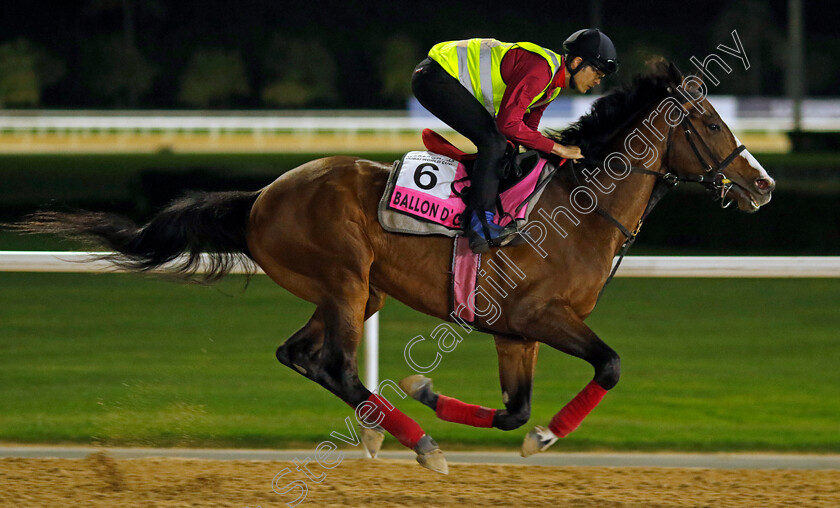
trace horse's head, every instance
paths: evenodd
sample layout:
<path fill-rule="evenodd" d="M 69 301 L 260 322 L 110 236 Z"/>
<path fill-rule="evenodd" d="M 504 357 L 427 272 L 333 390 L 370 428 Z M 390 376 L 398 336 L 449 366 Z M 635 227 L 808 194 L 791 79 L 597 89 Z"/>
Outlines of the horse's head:
<path fill-rule="evenodd" d="M 677 112 L 668 123 L 672 126 L 672 135 L 664 164 L 668 170 L 682 177 L 695 177 L 709 188 L 718 192 L 724 205 L 733 198 L 741 211 L 754 212 L 770 201 L 775 182 L 732 132 L 706 97 L 706 87 L 698 77 L 692 76 L 685 78 L 673 64 L 668 64 L 668 72 L 671 83 L 671 96 L 682 106 L 673 108 Z"/>

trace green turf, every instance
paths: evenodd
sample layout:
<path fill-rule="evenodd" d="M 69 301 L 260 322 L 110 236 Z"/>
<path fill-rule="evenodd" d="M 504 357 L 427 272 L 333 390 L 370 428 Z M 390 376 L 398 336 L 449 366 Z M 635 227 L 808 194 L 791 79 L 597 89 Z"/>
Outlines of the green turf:
<path fill-rule="evenodd" d="M 184 286 L 126 275 L 0 273 L 0 440 L 19 442 L 94 442 L 137 445 L 310 446 L 343 429 L 350 409 L 323 389 L 277 363 L 274 348 L 308 319 L 312 306 L 294 298 L 263 277 L 256 277 L 244 293 L 242 277 L 232 277 L 215 288 Z M 839 314 L 840 288 L 835 280 L 683 280 L 617 279 L 588 323 L 623 356 L 623 379 L 579 430 L 563 441 L 556 449 L 677 450 L 764 450 L 840 452 L 840 369 Z M 447 449 L 518 446 L 527 428 L 546 421 L 592 377 L 589 365 L 543 346 L 536 378 L 532 421 L 524 428 L 513 432 L 465 427 L 437 420 L 431 411 L 410 400 L 398 403 Z M 438 390 L 469 402 L 496 407 L 500 404 L 495 352 L 490 336 L 471 334 L 431 374 Z M 427 336 L 438 322 L 391 301 L 382 312 L 381 377 L 397 380 L 412 373 L 402 357 L 405 344 L 418 334 Z M 415 347 L 412 355 L 420 360 L 434 357 L 429 340 Z M 392 438 L 385 446 L 399 447 Z"/>

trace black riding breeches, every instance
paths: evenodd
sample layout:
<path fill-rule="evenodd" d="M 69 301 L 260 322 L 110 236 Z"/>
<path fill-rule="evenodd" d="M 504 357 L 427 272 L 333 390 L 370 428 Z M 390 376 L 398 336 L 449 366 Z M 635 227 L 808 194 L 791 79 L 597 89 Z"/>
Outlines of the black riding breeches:
<path fill-rule="evenodd" d="M 416 67 L 412 79 L 412 89 L 415 96 L 425 108 L 456 131 L 465 136 L 476 145 L 478 151 L 471 178 L 469 207 L 474 210 L 495 211 L 499 180 L 497 172 L 501 170 L 501 165 L 507 149 L 507 139 L 498 129 L 495 119 L 467 89 L 455 78 L 448 73 L 436 62 L 427 58 Z"/>

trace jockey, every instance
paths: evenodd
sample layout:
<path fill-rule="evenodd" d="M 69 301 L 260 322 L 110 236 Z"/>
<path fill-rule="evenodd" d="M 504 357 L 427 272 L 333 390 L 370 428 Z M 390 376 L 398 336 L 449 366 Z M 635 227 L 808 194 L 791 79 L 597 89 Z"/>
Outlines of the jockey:
<path fill-rule="evenodd" d="M 537 131 L 544 110 L 563 88 L 570 87 L 584 94 L 618 69 L 617 54 L 612 41 L 597 29 L 584 29 L 574 33 L 563 44 L 563 56 L 532 43 L 505 43 L 492 39 L 473 39 L 440 43 L 432 47 L 428 55 L 415 69 L 412 80 L 413 93 L 421 104 L 434 115 L 475 144 L 478 152 L 472 174 L 468 207 L 462 220 L 471 249 L 477 253 L 486 252 L 491 244 L 498 244 L 503 237 L 513 232 L 494 223 L 499 180 L 510 140 L 525 147 L 571 159 L 583 157 L 579 147 L 560 145 Z"/>

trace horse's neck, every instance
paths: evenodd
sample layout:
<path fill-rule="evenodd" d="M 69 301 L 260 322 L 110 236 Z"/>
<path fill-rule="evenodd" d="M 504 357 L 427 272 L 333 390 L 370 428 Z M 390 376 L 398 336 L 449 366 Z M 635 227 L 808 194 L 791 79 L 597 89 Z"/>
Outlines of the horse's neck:
<path fill-rule="evenodd" d="M 598 199 L 598 207 L 612 217 L 630 231 L 635 231 L 645 211 L 658 178 L 652 175 L 632 172 L 622 179 L 612 178 L 602 165 L 595 178 L 600 184 L 580 182 L 594 192 Z M 626 239 L 617 226 L 610 223 L 598 213 L 592 211 L 587 217 L 589 224 L 605 232 L 604 238 L 607 242 L 607 252 L 614 254 Z M 655 159 L 644 161 L 626 154 L 623 149 L 623 142 L 628 133 L 635 129 L 635 125 L 615 137 L 616 145 L 612 148 L 628 157 L 633 167 L 642 168 L 652 171 L 662 171 L 663 156 L 666 152 L 665 142 L 656 143 L 658 153 Z M 646 161 L 649 165 L 645 166 Z"/>
<path fill-rule="evenodd" d="M 599 201 L 605 209 L 622 224 L 631 231 L 636 231 L 647 207 L 659 178 L 653 175 L 636 172 L 632 172 L 622 180 L 610 179 L 616 187 Z M 641 123 L 637 122 L 615 137 L 615 144 L 612 148 L 628 157 L 634 167 L 656 172 L 662 172 L 665 157 L 668 152 L 668 145 L 671 139 L 669 126 L 660 118 L 656 118 L 651 127 L 665 137 L 662 141 L 648 133 L 646 137 L 648 141 L 652 142 L 656 149 L 655 157 L 642 160 L 635 157 L 631 157 L 623 148 L 625 140 Z M 625 241 L 623 233 L 619 238 L 615 249 Z"/>

